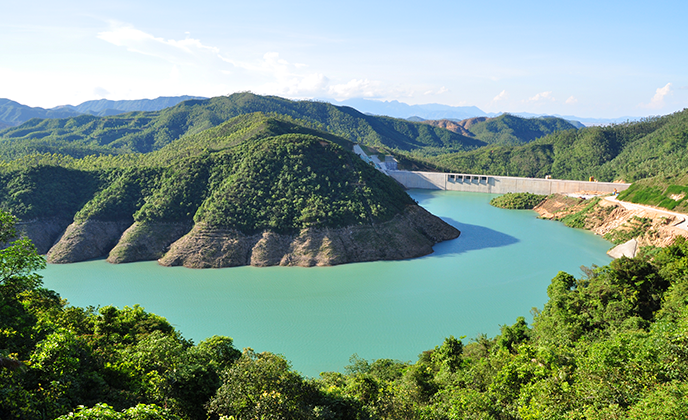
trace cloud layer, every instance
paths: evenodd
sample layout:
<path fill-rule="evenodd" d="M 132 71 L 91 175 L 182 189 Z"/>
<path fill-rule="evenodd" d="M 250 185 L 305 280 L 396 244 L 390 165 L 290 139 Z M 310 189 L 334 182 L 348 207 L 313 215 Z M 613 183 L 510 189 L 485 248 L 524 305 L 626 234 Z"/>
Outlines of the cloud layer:
<path fill-rule="evenodd" d="M 648 109 L 660 109 L 664 108 L 665 104 L 665 98 L 672 94 L 672 83 L 667 83 L 664 87 L 658 88 L 657 87 L 655 95 L 651 99 L 649 103 L 645 104 L 640 104 L 640 107 Z"/>
<path fill-rule="evenodd" d="M 366 97 L 371 98 L 382 97 L 387 93 L 380 81 L 358 78 L 343 81 L 333 80 L 321 72 L 311 71 L 309 65 L 301 63 L 292 63 L 281 57 L 278 52 L 270 51 L 263 54 L 261 58 L 252 61 L 237 59 L 223 52 L 217 47 L 206 45 L 199 39 L 187 38 L 182 40 L 166 39 L 152 35 L 128 25 L 114 23 L 109 30 L 98 33 L 98 38 L 113 45 L 125 48 L 130 52 L 154 57 L 176 66 L 174 71 L 178 74 L 195 67 L 203 67 L 205 72 L 210 72 L 218 81 L 222 81 L 228 85 L 240 83 L 245 90 L 248 83 L 248 89 L 260 93 L 282 95 L 292 97 L 332 97 L 339 100 L 355 97 Z M 448 90 L 443 86 L 435 92 L 440 94 Z"/>

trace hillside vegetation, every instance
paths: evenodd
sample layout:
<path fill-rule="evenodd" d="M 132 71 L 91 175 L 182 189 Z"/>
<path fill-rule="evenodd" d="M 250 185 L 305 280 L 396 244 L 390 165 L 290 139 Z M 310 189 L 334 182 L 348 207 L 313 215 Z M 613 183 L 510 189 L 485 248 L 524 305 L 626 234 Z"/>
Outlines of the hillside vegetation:
<path fill-rule="evenodd" d="M 629 182 L 661 174 L 672 175 L 682 172 L 688 165 L 688 109 L 670 115 L 648 118 L 638 122 L 613 125 L 602 127 L 589 127 L 577 130 L 558 131 L 521 146 L 500 146 L 494 145 L 467 152 L 445 154 L 424 159 L 444 170 L 455 172 L 534 177 L 550 175 L 555 178 L 585 180 L 591 176 L 601 181 L 623 180 Z"/>
<path fill-rule="evenodd" d="M 564 119 L 553 117 L 529 118 L 523 118 L 508 114 L 504 114 L 498 117 L 486 119 L 486 120 L 470 126 L 470 131 L 479 139 L 489 144 L 508 145 L 518 145 L 531 142 L 536 139 L 558 131 L 569 130 L 576 130 L 575 126 Z"/>
<path fill-rule="evenodd" d="M 540 195 L 529 193 L 507 193 L 491 199 L 489 204 L 499 208 L 510 209 L 532 209 L 544 201 L 548 197 L 545 195 Z"/>
<path fill-rule="evenodd" d="M 426 120 L 422 123 L 444 128 L 457 133 L 478 139 L 488 144 L 509 145 L 518 145 L 531 142 L 536 139 L 557 131 L 577 129 L 578 127 L 565 119 L 553 117 L 524 118 L 509 114 L 504 114 L 493 118 L 481 117 L 475 117 L 460 121 L 450 120 Z"/>
<path fill-rule="evenodd" d="M 688 213 L 688 172 L 683 172 L 682 174 L 671 176 L 659 176 L 641 180 L 636 182 L 626 190 L 619 194 L 619 199 L 635 203 L 661 207 L 683 213 Z"/>

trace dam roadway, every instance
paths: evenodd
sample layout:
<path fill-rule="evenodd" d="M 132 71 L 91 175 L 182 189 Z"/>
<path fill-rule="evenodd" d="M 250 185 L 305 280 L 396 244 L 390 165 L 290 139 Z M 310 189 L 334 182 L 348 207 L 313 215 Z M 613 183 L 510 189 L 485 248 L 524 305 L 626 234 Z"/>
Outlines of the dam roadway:
<path fill-rule="evenodd" d="M 488 193 L 499 194 L 523 192 L 544 195 L 555 194 L 567 194 L 584 192 L 613 193 L 616 189 L 617 193 L 628 188 L 632 184 L 604 182 L 515 177 L 456 173 L 386 170 L 387 174 L 409 189 L 422 189 Z"/>

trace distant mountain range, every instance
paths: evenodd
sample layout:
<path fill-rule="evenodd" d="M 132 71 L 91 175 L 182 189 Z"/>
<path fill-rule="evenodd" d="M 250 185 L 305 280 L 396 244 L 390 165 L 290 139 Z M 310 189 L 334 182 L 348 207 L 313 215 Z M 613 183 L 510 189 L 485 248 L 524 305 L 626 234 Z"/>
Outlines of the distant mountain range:
<path fill-rule="evenodd" d="M 0 98 L 0 129 L 16 126 L 33 118 L 50 119 L 69 118 L 84 114 L 99 116 L 110 116 L 135 111 L 158 111 L 176 105 L 181 102 L 192 99 L 206 99 L 201 97 L 191 96 L 180 96 L 176 97 L 161 97 L 154 99 L 128 100 L 114 101 L 105 99 L 88 101 L 76 106 L 65 105 L 47 109 L 36 107 L 30 107 L 8 99 Z"/>
<path fill-rule="evenodd" d="M 203 97 L 185 95 L 173 97 L 159 97 L 155 99 L 125 100 L 114 101 L 105 99 L 88 101 L 75 106 L 71 105 L 64 105 L 46 109 L 38 107 L 30 107 L 8 99 L 0 98 L 0 130 L 9 127 L 16 126 L 33 118 L 68 118 L 83 114 L 88 114 L 98 116 L 110 116 L 135 111 L 157 111 L 174 106 L 183 101 L 194 99 L 208 99 Z M 359 98 L 350 99 L 343 101 L 322 98 L 317 100 L 339 106 L 348 106 L 366 114 L 406 119 L 411 121 L 418 122 L 429 120 L 451 120 L 456 122 L 475 117 L 496 117 L 505 113 L 487 113 L 475 106 L 453 106 L 438 104 L 411 105 L 397 101 L 382 101 Z M 613 124 L 639 120 L 641 118 L 628 116 L 608 119 L 598 118 L 584 118 L 568 115 L 564 116 L 556 114 L 536 114 L 524 112 L 510 113 L 524 118 L 549 117 L 555 117 L 565 119 L 578 128 L 585 126 Z"/>
<path fill-rule="evenodd" d="M 440 120 L 444 119 L 458 121 L 475 117 L 496 117 L 505 113 L 487 113 L 474 106 L 453 106 L 437 104 L 410 105 L 397 101 L 381 101 L 359 98 L 340 101 L 332 99 L 320 99 L 338 106 L 350 106 L 361 112 L 376 115 L 382 115 L 419 122 L 425 120 Z M 536 114 L 524 112 L 509 112 L 508 114 L 519 116 L 524 118 L 553 117 L 565 119 L 579 128 L 583 126 L 604 125 L 638 120 L 641 118 L 627 116 L 609 119 L 597 118 L 584 118 L 568 115 L 564 116 L 557 114 Z"/>

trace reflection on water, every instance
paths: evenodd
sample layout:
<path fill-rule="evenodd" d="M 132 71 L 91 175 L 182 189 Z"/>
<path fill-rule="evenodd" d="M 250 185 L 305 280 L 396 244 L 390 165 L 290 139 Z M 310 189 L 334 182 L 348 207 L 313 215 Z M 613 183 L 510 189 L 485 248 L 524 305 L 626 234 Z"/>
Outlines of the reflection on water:
<path fill-rule="evenodd" d="M 433 255 L 438 257 L 447 255 L 449 256 L 475 250 L 502 247 L 518 243 L 518 238 L 495 230 L 484 226 L 474 225 L 458 222 L 449 218 L 442 219 L 461 231 L 460 240 L 450 241 L 440 250 L 436 250 Z"/>
<path fill-rule="evenodd" d="M 517 316 L 527 316 L 532 306 L 542 307 L 546 299 L 546 287 L 560 269 L 579 276 L 579 265 L 607 265 L 609 243 L 587 232 L 566 228 L 562 224 L 536 219 L 534 212 L 502 210 L 488 206 L 491 195 L 475 193 L 412 191 L 411 195 L 429 211 L 442 217 L 463 232 L 458 239 L 437 244 L 432 255 L 411 260 L 348 264 L 334 267 L 244 267 L 202 270 L 162 267 L 153 262 L 112 265 L 102 260 L 68 265 L 51 265 L 43 272 L 46 286 L 56 290 L 74 305 L 141 305 L 150 311 L 166 317 L 187 337 L 197 341 L 214 334 L 232 336 L 238 348 L 247 347 L 284 354 L 303 374 L 314 376 L 324 370 L 342 370 L 353 352 L 366 359 L 381 358 L 415 360 L 419 353 L 440 344 L 448 335 L 474 337 L 483 332 L 491 336 L 499 333 L 499 325 L 514 323 Z"/>

